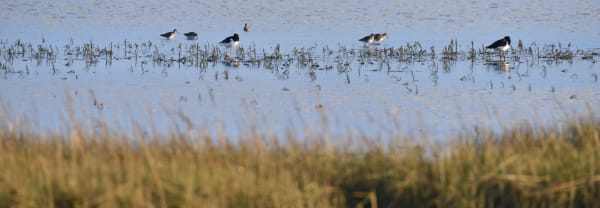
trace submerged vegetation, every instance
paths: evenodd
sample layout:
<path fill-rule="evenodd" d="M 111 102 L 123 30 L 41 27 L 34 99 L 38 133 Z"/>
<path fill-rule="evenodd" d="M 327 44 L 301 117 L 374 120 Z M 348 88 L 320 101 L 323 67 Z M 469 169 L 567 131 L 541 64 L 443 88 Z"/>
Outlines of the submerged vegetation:
<path fill-rule="evenodd" d="M 529 125 L 506 130 L 500 134 L 480 130 L 460 136 L 459 139 L 441 143 L 422 138 L 394 138 L 385 143 L 373 138 L 349 140 L 342 137 L 326 139 L 315 133 L 307 138 L 297 138 L 291 135 L 284 138 L 277 138 L 252 130 L 236 141 L 226 137 L 211 137 L 193 130 L 174 130 L 164 136 L 136 130 L 133 137 L 126 136 L 103 123 L 90 134 L 85 134 L 80 124 L 72 124 L 66 136 L 39 133 L 24 126 L 1 126 L 0 132 L 0 207 L 193 207 L 197 206 L 208 207 L 596 207 L 600 204 L 600 123 L 591 116 L 553 128 L 541 128 Z"/>
<path fill-rule="evenodd" d="M 389 61 L 405 62 L 444 61 L 468 60 L 473 61 L 492 61 L 493 53 L 482 46 L 478 48 L 471 42 L 466 50 L 462 51 L 457 40 L 450 40 L 449 44 L 441 49 L 441 53 L 437 53 L 433 46 L 428 49 L 418 42 L 410 43 L 396 47 L 389 47 L 385 46 L 353 49 L 340 46 L 335 50 L 325 45 L 320 51 L 317 47 L 303 48 L 295 48 L 287 52 L 282 52 L 278 43 L 271 52 L 252 45 L 237 48 L 236 53 L 231 57 L 217 45 L 193 43 L 187 44 L 181 43 L 171 48 L 164 48 L 150 41 L 137 43 L 125 40 L 121 42 L 111 42 L 106 45 L 102 45 L 92 42 L 76 45 L 73 41 L 63 46 L 48 44 L 44 41 L 40 44 L 26 43 L 18 40 L 14 42 L 0 41 L 0 73 L 27 73 L 22 70 L 16 70 L 11 66 L 15 60 L 34 61 L 38 64 L 45 63 L 53 65 L 58 61 L 70 64 L 77 61 L 83 61 L 89 66 L 101 63 L 109 65 L 115 61 L 128 60 L 140 65 L 151 64 L 167 67 L 176 66 L 192 66 L 200 68 L 206 68 L 212 64 L 223 63 L 229 66 L 237 67 L 241 64 L 248 66 L 263 67 L 269 69 L 288 66 L 295 64 L 301 68 L 324 70 L 337 69 L 342 72 L 354 61 L 363 64 L 379 64 L 382 71 L 389 71 Z M 515 48 L 510 50 L 509 58 L 514 61 L 519 61 L 526 59 L 533 61 L 570 61 L 574 59 L 589 60 L 595 63 L 599 52 L 593 49 L 574 49 L 568 44 L 565 48 L 561 43 L 538 46 L 535 42 L 526 48 L 520 40 Z M 323 66 L 323 62 L 333 62 Z"/>

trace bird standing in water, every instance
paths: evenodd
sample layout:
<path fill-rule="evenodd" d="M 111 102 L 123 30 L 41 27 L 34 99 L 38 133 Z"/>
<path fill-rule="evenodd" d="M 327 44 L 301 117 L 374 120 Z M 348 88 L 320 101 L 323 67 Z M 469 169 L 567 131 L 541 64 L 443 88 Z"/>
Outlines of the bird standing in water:
<path fill-rule="evenodd" d="M 196 40 L 198 38 L 198 34 L 194 32 L 187 32 L 189 33 L 184 33 L 184 36 L 189 40 Z"/>
<path fill-rule="evenodd" d="M 496 41 L 490 45 L 485 48 L 490 49 L 494 49 L 499 51 L 499 56 L 504 59 L 505 59 L 504 54 L 504 52 L 508 50 L 510 48 L 511 40 L 509 36 L 505 36 L 505 37 Z"/>
<path fill-rule="evenodd" d="M 250 32 L 251 30 L 250 26 L 246 23 L 245 24 L 243 30 L 246 32 Z"/>
<path fill-rule="evenodd" d="M 374 33 L 371 33 L 371 34 L 360 39 L 358 40 L 362 42 L 366 45 L 366 46 L 372 44 L 375 38 L 375 37 Z"/>
<path fill-rule="evenodd" d="M 374 36 L 374 40 L 376 43 L 377 44 L 381 44 L 382 41 L 387 37 L 387 33 L 382 33 L 384 34 L 375 34 Z"/>
<path fill-rule="evenodd" d="M 223 45 L 226 49 L 229 49 L 229 55 L 231 55 L 232 49 L 236 47 L 239 43 L 239 37 L 237 33 L 234 33 L 233 36 L 229 36 L 219 43 L 219 45 Z"/>
<path fill-rule="evenodd" d="M 173 39 L 176 35 L 177 31 L 177 29 L 172 30 L 174 31 L 168 32 L 161 34 L 159 35 L 169 40 Z"/>

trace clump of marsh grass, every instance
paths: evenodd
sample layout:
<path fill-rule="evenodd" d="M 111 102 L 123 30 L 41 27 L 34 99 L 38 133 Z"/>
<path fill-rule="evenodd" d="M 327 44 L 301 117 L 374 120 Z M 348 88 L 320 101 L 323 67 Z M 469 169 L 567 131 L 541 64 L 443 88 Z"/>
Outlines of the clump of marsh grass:
<path fill-rule="evenodd" d="M 452 39 L 448 45 L 443 48 L 442 53 L 442 59 L 456 60 L 458 57 L 458 41 L 453 39 Z"/>
<path fill-rule="evenodd" d="M 542 59 L 561 60 L 572 60 L 574 57 L 575 52 L 571 50 L 570 45 L 569 43 L 567 47 L 562 47 L 562 46 L 561 42 L 560 44 L 559 42 L 558 47 L 554 44 L 547 45 L 542 48 L 542 50 L 538 56 L 538 57 Z"/>
<path fill-rule="evenodd" d="M 398 59 L 401 62 L 411 62 L 415 61 L 419 62 L 424 61 L 424 56 L 426 55 L 427 51 L 422 46 L 420 42 L 415 42 L 411 44 L 409 43 L 408 43 L 404 46 L 399 47 L 396 52 L 397 53 L 393 53 Z"/>
<path fill-rule="evenodd" d="M 102 120 L 91 130 L 81 123 L 71 123 L 66 135 L 36 132 L 27 125 L 6 125 L 10 121 L 3 121 L 0 133 L 0 207 L 96 207 L 100 206 L 157 207 L 185 207 L 201 205 L 205 207 L 354 207 L 359 206 L 382 207 L 569 207 L 598 207 L 600 203 L 600 123 L 593 117 L 578 119 L 554 128 L 535 127 L 527 124 L 508 129 L 499 134 L 480 129 L 459 136 L 456 140 L 440 143 L 425 138 L 391 139 L 386 143 L 374 138 L 328 138 L 315 132 L 307 132 L 307 138 L 299 138 L 292 134 L 279 138 L 251 127 L 241 138 L 213 137 L 194 128 L 195 124 L 183 114 L 178 113 L 182 126 L 176 125 L 166 134 L 148 132 L 138 126 L 132 135 L 116 131 Z"/>
<path fill-rule="evenodd" d="M 279 44 L 275 45 L 272 51 L 257 48 L 253 45 L 242 46 L 238 47 L 233 57 L 221 51 L 219 46 L 207 43 L 203 44 L 194 43 L 160 46 L 150 41 L 136 42 L 125 40 L 117 42 L 110 42 L 106 45 L 91 41 L 78 44 L 72 41 L 61 47 L 44 42 L 40 44 L 25 43 L 19 40 L 14 42 L 0 41 L 0 72 L 4 74 L 17 73 L 24 70 L 13 68 L 14 60 L 20 59 L 24 61 L 35 60 L 39 64 L 44 63 L 50 66 L 57 64 L 57 60 L 66 62 L 67 67 L 79 61 L 85 63 L 87 69 L 102 62 L 106 65 L 110 65 L 116 61 L 134 61 L 136 66 L 144 67 L 148 62 L 156 66 L 162 66 L 163 69 L 175 66 L 195 67 L 205 69 L 220 63 L 234 67 L 242 66 L 262 68 L 270 70 L 288 68 L 293 65 L 300 69 L 313 70 L 330 70 L 335 69 L 339 72 L 346 72 L 350 70 L 353 63 L 368 66 L 376 66 L 378 71 L 392 72 L 394 61 L 405 63 L 433 61 L 437 58 L 453 61 L 466 60 L 476 61 L 479 53 L 482 60 L 490 60 L 492 54 L 482 46 L 477 54 L 473 41 L 468 51 L 462 51 L 458 49 L 458 40 L 452 40 L 440 50 L 432 46 L 427 49 L 423 48 L 420 42 L 407 43 L 398 47 L 380 48 L 376 47 L 359 49 L 340 46 L 336 49 L 325 46 L 318 50 L 316 46 L 295 48 L 288 51 L 282 51 Z M 510 50 L 512 60 L 519 62 L 523 60 L 529 63 L 541 61 L 572 61 L 577 58 L 595 63 L 598 55 L 597 49 L 573 49 L 569 44 L 565 47 L 553 44 L 539 47 L 534 43 L 525 48 L 520 40 L 516 47 Z"/>

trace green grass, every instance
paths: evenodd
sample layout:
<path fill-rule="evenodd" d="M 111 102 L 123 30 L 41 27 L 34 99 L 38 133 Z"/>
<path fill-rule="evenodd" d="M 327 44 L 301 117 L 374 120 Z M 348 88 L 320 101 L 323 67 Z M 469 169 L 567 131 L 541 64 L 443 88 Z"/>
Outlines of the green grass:
<path fill-rule="evenodd" d="M 105 126 L 86 136 L 80 126 L 74 124 L 68 137 L 33 132 L 26 127 L 0 127 L 0 207 L 600 207 L 600 123 L 593 119 L 579 119 L 554 129 L 527 126 L 506 130 L 500 135 L 484 131 L 462 137 L 449 143 L 425 142 L 419 138 L 391 140 L 385 144 L 370 138 L 348 141 L 343 138 L 321 139 L 316 134 L 312 139 L 267 137 L 255 131 L 236 143 L 226 138 L 212 138 L 174 131 L 168 135 L 152 135 L 135 138 L 127 138 Z"/>

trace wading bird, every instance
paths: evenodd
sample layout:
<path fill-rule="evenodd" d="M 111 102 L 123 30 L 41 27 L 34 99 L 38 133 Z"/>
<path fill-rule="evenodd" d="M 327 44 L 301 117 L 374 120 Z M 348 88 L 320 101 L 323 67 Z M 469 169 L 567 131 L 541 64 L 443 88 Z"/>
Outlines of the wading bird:
<path fill-rule="evenodd" d="M 490 45 L 485 48 L 490 49 L 494 49 L 498 51 L 499 53 L 500 58 L 504 59 L 504 52 L 508 50 L 510 48 L 511 40 L 509 36 L 505 36 L 505 37 L 501 39 L 496 41 Z"/>
<path fill-rule="evenodd" d="M 382 41 L 387 37 L 387 33 L 382 33 L 384 34 L 375 34 L 374 36 L 374 40 L 376 43 L 377 44 L 381 44 Z"/>
<path fill-rule="evenodd" d="M 187 32 L 189 33 L 184 33 L 184 36 L 189 40 L 196 40 L 198 38 L 198 34 L 194 32 Z"/>
<path fill-rule="evenodd" d="M 239 37 L 237 33 L 234 33 L 233 36 L 229 36 L 219 43 L 219 45 L 223 45 L 226 49 L 229 49 L 229 55 L 231 55 L 232 49 L 236 47 L 238 45 L 239 41 Z"/>
<path fill-rule="evenodd" d="M 373 43 L 373 42 L 375 38 L 375 36 L 372 32 L 371 34 L 360 39 L 359 40 L 359 41 L 365 43 L 363 44 L 368 45 L 372 43 Z"/>
<path fill-rule="evenodd" d="M 176 35 L 177 31 L 177 29 L 172 30 L 174 31 L 168 32 L 161 34 L 159 35 L 169 40 L 173 39 Z"/>

